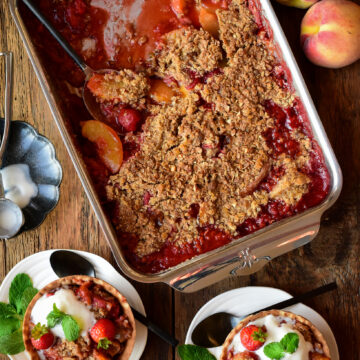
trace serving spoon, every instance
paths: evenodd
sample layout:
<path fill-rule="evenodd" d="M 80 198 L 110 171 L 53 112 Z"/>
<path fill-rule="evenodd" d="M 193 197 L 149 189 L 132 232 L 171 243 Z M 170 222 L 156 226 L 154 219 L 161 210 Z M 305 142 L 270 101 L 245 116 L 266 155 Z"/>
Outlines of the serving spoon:
<path fill-rule="evenodd" d="M 222 345 L 230 331 L 242 320 L 249 315 L 239 316 L 235 316 L 231 314 L 223 312 L 219 312 L 209 316 L 203 320 L 196 326 L 191 335 L 191 339 L 193 344 L 207 348 L 217 347 Z M 262 311 L 266 311 L 274 309 L 282 309 L 291 306 L 329 291 L 336 289 L 337 285 L 333 282 L 317 288 L 305 293 L 284 301 L 274 304 L 262 309 L 257 310 L 256 313 Z"/>
<path fill-rule="evenodd" d="M 7 239 L 12 237 L 17 234 L 24 222 L 24 217 L 22 211 L 18 205 L 12 201 L 5 198 L 5 193 L 3 183 L 2 174 L 0 170 L 0 239 Z M 1 52 L 0 56 L 5 56 L 5 121 L 3 134 L 0 149 L 0 169 L 2 166 L 3 160 L 8 140 L 9 132 L 11 121 L 11 112 L 12 108 L 11 104 L 12 88 L 13 60 L 13 54 L 10 52 Z"/>
<path fill-rule="evenodd" d="M 94 266 L 86 259 L 82 256 L 74 252 L 66 250 L 55 250 L 50 256 L 50 264 L 53 270 L 58 277 L 63 277 L 73 275 L 87 275 L 92 277 L 96 277 L 96 272 Z M 178 345 L 178 340 L 163 330 L 153 323 L 146 317 L 132 307 L 131 308 L 135 318 L 143 324 L 151 331 L 169 344 L 174 347 Z"/>
<path fill-rule="evenodd" d="M 85 75 L 85 82 L 82 91 L 82 95 L 84 103 L 87 109 L 94 119 L 103 121 L 107 120 L 105 116 L 102 112 L 99 105 L 95 97 L 88 88 L 87 84 L 91 77 L 95 74 L 99 74 L 112 73 L 116 74 L 118 71 L 111 69 L 107 69 L 95 70 L 86 64 L 83 60 L 76 52 L 66 39 L 59 33 L 49 21 L 42 13 L 32 0 L 22 0 L 23 2 L 29 9 L 47 29 L 60 45 L 73 60 L 81 69 Z"/>

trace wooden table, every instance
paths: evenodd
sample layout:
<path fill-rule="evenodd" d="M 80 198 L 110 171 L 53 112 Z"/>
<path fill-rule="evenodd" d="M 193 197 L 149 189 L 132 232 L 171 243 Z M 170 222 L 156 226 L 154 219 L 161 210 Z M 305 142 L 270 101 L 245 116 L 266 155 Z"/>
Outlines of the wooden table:
<path fill-rule="evenodd" d="M 276 259 L 254 275 L 228 279 L 193 294 L 181 294 L 162 284 L 149 285 L 134 283 L 142 298 L 147 312 L 152 320 L 173 334 L 182 342 L 192 318 L 201 306 L 215 296 L 227 290 L 250 285 L 278 287 L 295 295 L 311 289 L 331 280 L 337 280 L 338 290 L 306 303 L 322 315 L 332 327 L 338 343 L 341 359 L 355 360 L 360 358 L 360 343 L 359 339 L 360 323 L 360 264 L 359 260 L 360 248 L 360 205 L 360 109 L 360 62 L 339 70 L 332 70 L 316 67 L 307 61 L 299 46 L 299 28 L 304 11 L 273 4 L 290 43 L 343 171 L 344 185 L 340 200 L 324 215 L 319 235 L 308 245 Z M 42 250 L 56 248 L 65 248 L 85 250 L 98 254 L 114 264 L 114 260 L 61 139 L 24 48 L 6 5 L 6 0 L 1 0 L 0 5 L 0 51 L 11 50 L 15 53 L 15 75 L 13 119 L 27 121 L 54 143 L 64 173 L 59 204 L 40 227 L 8 241 L 0 241 L 0 280 L 4 277 L 15 264 L 25 257 Z M 150 332 L 147 345 L 142 359 L 161 360 L 177 358 L 174 351 Z M 3 99 L 3 84 L 1 84 L 1 99 Z M 3 79 L 3 65 L 1 65 L 1 79 Z M 4 106 L 0 105 L 0 115 Z"/>

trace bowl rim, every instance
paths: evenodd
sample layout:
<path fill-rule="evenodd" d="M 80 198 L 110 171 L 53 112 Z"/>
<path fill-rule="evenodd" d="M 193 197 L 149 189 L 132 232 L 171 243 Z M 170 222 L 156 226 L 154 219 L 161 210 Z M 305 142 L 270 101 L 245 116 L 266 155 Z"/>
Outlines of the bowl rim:
<path fill-rule="evenodd" d="M 40 360 L 37 350 L 33 346 L 31 342 L 30 327 L 31 313 L 36 302 L 45 294 L 55 289 L 63 287 L 65 285 L 80 285 L 88 282 L 92 282 L 102 287 L 106 291 L 112 295 L 118 300 L 130 322 L 133 330 L 131 338 L 127 340 L 124 351 L 121 355 L 120 360 L 127 360 L 129 359 L 133 349 L 136 337 L 136 323 L 130 306 L 125 297 L 114 287 L 105 281 L 103 280 L 85 275 L 73 275 L 61 278 L 60 278 L 48 284 L 40 290 L 34 297 L 28 306 L 24 316 L 23 326 L 22 330 L 25 349 L 28 353 L 31 360 Z"/>
<path fill-rule="evenodd" d="M 274 310 L 261 311 L 261 312 L 247 316 L 247 317 L 239 322 L 233 330 L 229 333 L 224 342 L 222 346 L 222 351 L 220 356 L 220 360 L 227 360 L 227 351 L 233 340 L 236 335 L 251 322 L 269 315 L 278 316 L 285 318 L 290 318 L 291 320 L 299 322 L 309 327 L 314 337 L 314 341 L 320 343 L 322 347 L 323 353 L 325 355 L 330 359 L 330 351 L 326 341 L 324 337 L 320 331 L 309 320 L 302 316 L 289 311 L 278 310 L 274 309 Z"/>

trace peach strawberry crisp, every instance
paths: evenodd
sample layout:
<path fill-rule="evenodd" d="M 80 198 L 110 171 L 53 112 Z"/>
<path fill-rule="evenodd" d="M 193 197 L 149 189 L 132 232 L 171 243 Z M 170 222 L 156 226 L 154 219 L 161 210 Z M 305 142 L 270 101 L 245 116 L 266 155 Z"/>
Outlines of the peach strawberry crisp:
<path fill-rule="evenodd" d="M 230 332 L 223 345 L 220 360 L 260 360 L 281 359 L 285 360 L 289 359 L 298 360 L 330 360 L 330 354 L 328 346 L 323 336 L 317 328 L 309 321 L 303 317 L 290 312 L 279 310 L 270 310 L 246 317 Z"/>
<path fill-rule="evenodd" d="M 41 0 L 40 7 L 89 64 L 95 69 L 108 68 L 115 70 L 95 75 L 86 84 L 98 101 L 106 121 L 90 120 L 79 95 L 85 79 L 73 63 L 59 56 L 61 52 L 41 27 L 37 36 L 38 44 L 62 91 L 71 129 L 108 214 L 114 226 L 126 258 L 138 270 L 148 273 L 159 272 L 199 254 L 212 250 L 286 217 L 294 215 L 322 202 L 329 191 L 329 176 L 321 151 L 313 137 L 306 115 L 287 75 L 286 65 L 274 55 L 274 42 L 252 0 L 132 0 L 125 3 L 103 0 Z M 62 63 L 61 68 L 53 66 Z"/>
<path fill-rule="evenodd" d="M 136 335 L 135 322 L 129 305 L 124 297 L 112 286 L 101 280 L 85 276 L 78 275 L 62 278 L 51 283 L 41 290 L 30 303 L 25 315 L 23 329 L 24 344 L 32 360 L 52 360 L 67 359 L 108 360 L 113 359 L 128 360 L 132 351 Z"/>

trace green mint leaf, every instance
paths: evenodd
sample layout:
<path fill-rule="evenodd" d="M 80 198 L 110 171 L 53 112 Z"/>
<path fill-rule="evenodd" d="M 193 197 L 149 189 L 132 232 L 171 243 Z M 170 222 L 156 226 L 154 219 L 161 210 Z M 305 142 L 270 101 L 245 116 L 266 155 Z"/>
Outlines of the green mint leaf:
<path fill-rule="evenodd" d="M 294 333 L 288 333 L 282 338 L 280 342 L 286 352 L 291 354 L 295 352 L 297 349 L 299 345 L 299 338 L 298 334 Z"/>
<path fill-rule="evenodd" d="M 19 329 L 14 332 L 10 334 L 3 336 L 0 337 L 0 353 L 4 354 L 11 355 L 17 354 L 24 351 L 25 349 L 22 336 L 22 331 L 23 330 Z"/>
<path fill-rule="evenodd" d="M 7 318 L 5 319 L 0 319 L 0 337 L 6 335 L 8 335 L 20 328 L 21 322 L 19 319 L 15 318 Z"/>
<path fill-rule="evenodd" d="M 216 360 L 215 356 L 210 353 L 206 348 L 204 348 L 194 345 L 180 345 L 178 348 L 178 353 L 181 359 L 184 360 Z"/>
<path fill-rule="evenodd" d="M 65 336 L 68 341 L 74 341 L 78 339 L 80 331 L 80 327 L 76 321 L 73 317 L 69 315 L 65 315 L 62 320 L 62 326 Z"/>
<path fill-rule="evenodd" d="M 103 349 L 107 350 L 112 343 L 109 339 L 105 337 L 105 338 L 100 339 L 97 346 L 98 349 L 102 348 Z"/>
<path fill-rule="evenodd" d="M 55 327 L 58 323 L 60 323 L 66 314 L 58 309 L 55 303 L 53 305 L 53 311 L 50 312 L 47 316 L 47 324 L 49 328 L 51 328 Z"/>
<path fill-rule="evenodd" d="M 20 303 L 21 313 L 24 315 L 29 304 L 33 298 L 38 292 L 38 290 L 32 287 L 29 287 L 24 290 Z"/>
<path fill-rule="evenodd" d="M 33 287 L 32 282 L 30 278 L 27 274 L 21 273 L 16 275 L 12 282 L 10 286 L 9 295 L 9 303 L 15 307 L 18 313 L 21 313 L 21 301 L 24 291 L 29 287 Z"/>
<path fill-rule="evenodd" d="M 16 309 L 11 305 L 6 303 L 0 302 L 0 320 L 3 319 L 7 319 L 7 318 L 15 316 L 17 313 L 16 314 Z"/>
<path fill-rule="evenodd" d="M 266 345 L 263 350 L 265 355 L 271 359 L 274 360 L 279 360 L 284 357 L 284 349 L 282 345 L 278 342 L 273 342 Z"/>

